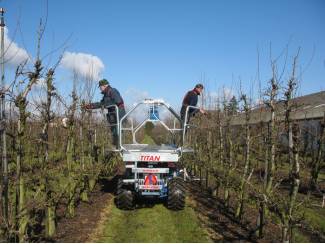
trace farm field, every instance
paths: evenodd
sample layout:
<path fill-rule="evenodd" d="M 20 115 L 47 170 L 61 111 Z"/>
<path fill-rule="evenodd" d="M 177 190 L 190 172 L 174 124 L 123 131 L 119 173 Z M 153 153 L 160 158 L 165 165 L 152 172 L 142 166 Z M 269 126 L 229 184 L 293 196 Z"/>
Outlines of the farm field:
<path fill-rule="evenodd" d="M 244 4 L 240 1 L 126 1 L 65 1 L 64 6 L 57 1 L 41 0 L 2 0 L 0 6 L 0 243 L 143 243 L 209 243 L 213 242 L 284 243 L 325 243 L 325 46 L 324 17 L 324 1 L 250 1 Z"/>
<path fill-rule="evenodd" d="M 256 242 L 278 242 L 281 238 L 277 224 L 279 221 L 275 218 L 273 223 L 266 230 L 274 235 L 267 235 L 262 239 L 257 239 L 254 233 L 254 223 L 247 221 L 247 219 L 254 221 L 256 212 L 252 204 L 249 209 L 251 212 L 247 216 L 246 221 L 241 223 L 236 220 L 233 212 L 225 207 L 222 200 L 211 196 L 208 190 L 203 187 L 197 182 L 188 183 L 188 193 L 186 209 L 180 212 L 175 212 L 167 210 L 163 203 L 152 202 L 151 204 L 145 204 L 139 201 L 139 205 L 136 210 L 125 211 L 117 209 L 114 203 L 114 198 L 113 189 L 107 185 L 114 185 L 114 181 L 104 181 L 98 185 L 90 203 L 82 204 L 76 209 L 76 217 L 69 219 L 62 218 L 58 223 L 58 233 L 53 240 L 57 242 L 162 242 L 238 242 L 243 241 Z M 324 237 L 324 222 L 325 212 L 323 209 L 315 208 L 313 209 L 305 209 L 306 213 L 306 225 L 308 228 L 294 230 L 295 242 L 322 242 Z M 125 230 L 125 226 L 132 227 Z"/>

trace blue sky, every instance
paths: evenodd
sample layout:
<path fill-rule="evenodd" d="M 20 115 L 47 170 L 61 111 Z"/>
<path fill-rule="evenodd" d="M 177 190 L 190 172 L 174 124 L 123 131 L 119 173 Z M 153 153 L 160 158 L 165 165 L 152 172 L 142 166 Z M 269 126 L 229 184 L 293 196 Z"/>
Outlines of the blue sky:
<path fill-rule="evenodd" d="M 270 59 L 270 49 L 273 57 L 279 56 L 288 43 L 288 67 L 297 49 L 301 47 L 298 70 L 302 71 L 300 95 L 325 90 L 325 0 L 275 0 L 271 1 L 251 0 L 247 1 L 187 0 L 173 0 L 105 1 L 49 0 L 47 25 L 42 47 L 42 55 L 61 45 L 69 36 L 67 51 L 90 54 L 98 57 L 105 66 L 103 74 L 128 100 L 132 96 L 147 95 L 153 98 L 162 98 L 178 108 L 185 92 L 193 87 L 197 82 L 202 81 L 206 84 L 209 91 L 216 92 L 223 87 L 233 89 L 236 95 L 241 80 L 243 89 L 256 91 L 257 57 L 259 52 L 259 61 L 260 76 L 263 86 L 271 76 Z M 1 0 L 0 5 L 6 9 L 5 17 L 9 37 L 22 48 L 35 56 L 36 42 L 36 32 L 40 18 L 46 18 L 46 0 Z M 71 87 L 71 73 L 61 67 L 57 72 L 56 83 L 62 93 L 67 92 Z M 22 33 L 18 32 L 14 34 L 19 19 Z M 63 49 L 51 57 L 53 62 Z M 279 60 L 280 67 L 284 62 L 284 55 Z M 9 67 L 6 71 L 8 78 L 12 71 Z M 98 89 L 96 99 L 101 97 Z M 284 76 L 288 75 L 289 69 L 287 69 Z"/>

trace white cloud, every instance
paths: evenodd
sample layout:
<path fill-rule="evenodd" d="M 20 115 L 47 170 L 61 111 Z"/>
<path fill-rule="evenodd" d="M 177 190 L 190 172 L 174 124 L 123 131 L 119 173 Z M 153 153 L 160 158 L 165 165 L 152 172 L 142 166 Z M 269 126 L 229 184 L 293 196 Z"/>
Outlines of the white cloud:
<path fill-rule="evenodd" d="M 26 62 L 24 61 L 29 60 L 29 56 L 26 50 L 22 48 L 19 47 L 16 43 L 12 41 L 8 35 L 8 30 L 5 26 L 4 37 L 4 47 L 5 53 L 4 57 L 5 63 L 14 66 L 16 66 L 20 64 Z"/>
<path fill-rule="evenodd" d="M 88 80 L 97 81 L 101 78 L 101 75 L 105 67 L 101 59 L 96 56 L 89 54 L 83 53 L 65 52 L 61 61 L 61 66 L 73 72 L 75 72 L 81 77 Z"/>
<path fill-rule="evenodd" d="M 149 93 L 146 91 L 141 91 L 134 88 L 129 88 L 125 93 L 124 97 L 123 95 L 124 103 L 125 101 L 127 111 L 129 111 L 135 107 L 136 105 L 137 104 L 145 99 L 151 98 L 149 97 Z M 146 106 L 140 106 L 134 111 L 130 114 L 130 118 L 131 118 L 135 121 L 139 122 L 144 120 L 145 119 L 147 115 L 147 111 L 145 107 Z"/>
<path fill-rule="evenodd" d="M 128 106 L 132 107 L 138 103 L 146 99 L 150 98 L 149 93 L 146 91 L 141 91 L 133 88 L 129 88 L 125 93 L 125 102 Z"/>

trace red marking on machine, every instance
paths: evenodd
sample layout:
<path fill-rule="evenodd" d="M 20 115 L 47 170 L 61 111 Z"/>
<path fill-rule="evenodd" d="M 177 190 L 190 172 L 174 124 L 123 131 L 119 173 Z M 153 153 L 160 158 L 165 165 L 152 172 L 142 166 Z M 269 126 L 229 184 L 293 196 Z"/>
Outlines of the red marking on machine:
<path fill-rule="evenodd" d="M 157 183 L 157 177 L 153 174 L 148 174 L 145 178 L 144 185 L 156 185 Z"/>
<path fill-rule="evenodd" d="M 159 185 L 139 185 L 139 189 L 144 190 L 160 190 L 161 186 Z"/>
<path fill-rule="evenodd" d="M 141 155 L 140 160 L 141 161 L 160 161 L 160 156 L 158 155 Z"/>

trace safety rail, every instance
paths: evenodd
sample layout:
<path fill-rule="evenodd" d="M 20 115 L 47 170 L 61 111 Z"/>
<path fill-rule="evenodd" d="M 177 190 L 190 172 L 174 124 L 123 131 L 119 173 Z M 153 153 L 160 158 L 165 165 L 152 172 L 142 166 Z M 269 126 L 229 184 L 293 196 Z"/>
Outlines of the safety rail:
<path fill-rule="evenodd" d="M 110 108 L 114 108 L 115 109 L 116 117 L 116 123 L 113 124 L 109 123 L 108 122 L 108 127 L 112 127 L 116 126 L 117 128 L 117 135 L 119 139 L 120 135 L 120 131 L 119 127 L 120 129 L 120 124 L 119 111 L 118 106 L 114 104 L 114 105 L 105 106 L 105 108 L 109 110 Z M 119 149 L 117 150 L 113 150 L 115 151 L 119 151 Z"/>
<path fill-rule="evenodd" d="M 192 106 L 187 106 L 184 121 L 182 121 L 180 117 L 170 105 L 159 99 L 146 99 L 143 101 L 138 103 L 129 111 L 122 117 L 120 118 L 119 110 L 117 105 L 112 105 L 104 107 L 107 109 L 114 108 L 116 115 L 116 123 L 110 124 L 109 122 L 108 127 L 112 127 L 116 126 L 118 139 L 118 148 L 114 151 L 122 153 L 125 152 L 129 152 L 129 149 L 125 145 L 129 144 L 123 144 L 123 131 L 130 131 L 132 134 L 132 138 L 134 145 L 142 146 L 143 145 L 136 142 L 136 134 L 148 121 L 155 122 L 159 122 L 166 130 L 170 132 L 175 136 L 178 131 L 181 136 L 181 141 L 177 148 L 175 148 L 175 152 L 177 152 L 181 155 L 186 152 L 191 152 L 194 150 L 189 150 L 184 147 L 186 140 L 186 130 L 189 128 L 195 126 L 188 123 L 188 119 L 190 115 L 189 112 L 190 109 L 199 109 L 198 107 Z M 135 126 L 133 120 L 128 120 L 128 117 L 138 108 L 143 105 L 149 105 L 149 110 L 148 116 L 142 121 Z M 174 116 L 173 125 L 169 127 L 166 123 L 159 118 L 157 110 L 159 106 L 166 108 L 170 113 Z M 180 128 L 175 128 L 178 121 L 180 125 Z M 127 120 L 130 123 L 126 123 Z"/>
<path fill-rule="evenodd" d="M 184 129 L 180 128 L 179 129 L 175 128 L 171 128 L 162 121 L 159 117 L 155 115 L 155 119 L 150 118 L 150 112 L 147 117 L 135 127 L 128 128 L 124 128 L 123 126 L 123 122 L 127 120 L 127 116 L 128 117 L 138 108 L 142 105 L 146 105 L 161 106 L 165 107 L 179 122 L 182 126 L 182 121 L 178 114 L 172 109 L 170 105 L 164 102 L 163 100 L 146 99 L 143 101 L 138 103 L 120 119 L 119 124 L 119 143 L 120 151 L 129 151 L 123 145 L 123 141 L 122 134 L 124 130 L 132 130 L 133 142 L 136 143 L 135 138 L 136 133 L 147 123 L 145 122 L 152 121 L 159 122 L 165 129 L 172 133 L 176 131 L 181 131 Z M 149 108 L 149 113 L 151 109 L 153 112 L 155 108 L 150 107 Z"/>

